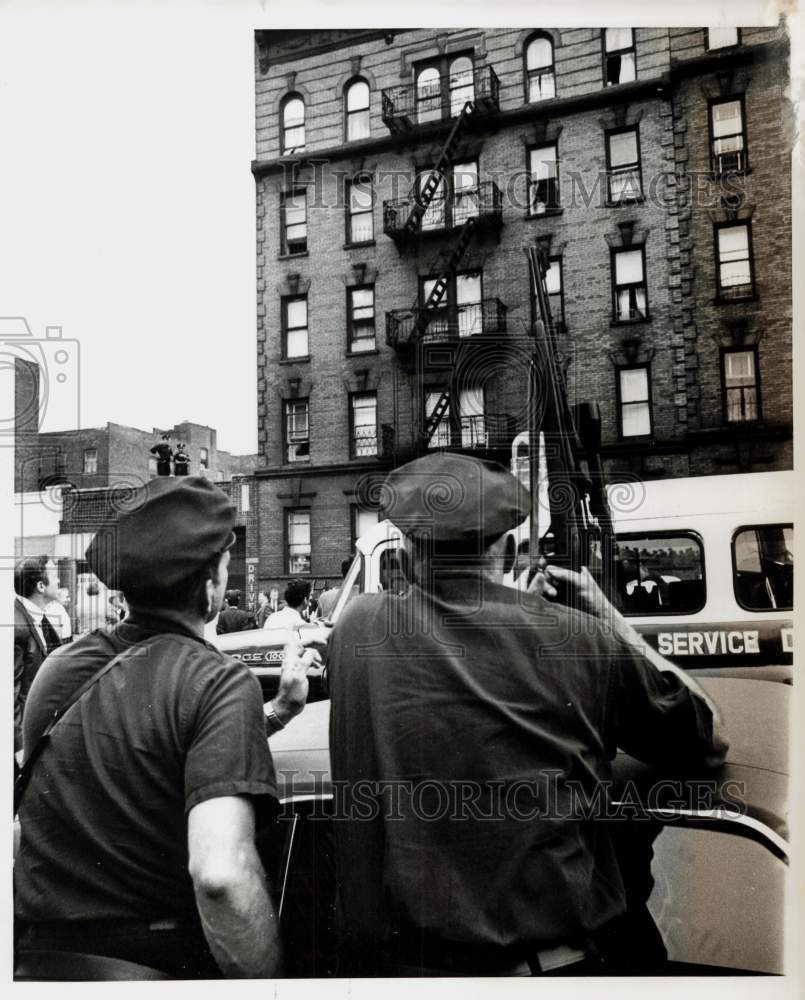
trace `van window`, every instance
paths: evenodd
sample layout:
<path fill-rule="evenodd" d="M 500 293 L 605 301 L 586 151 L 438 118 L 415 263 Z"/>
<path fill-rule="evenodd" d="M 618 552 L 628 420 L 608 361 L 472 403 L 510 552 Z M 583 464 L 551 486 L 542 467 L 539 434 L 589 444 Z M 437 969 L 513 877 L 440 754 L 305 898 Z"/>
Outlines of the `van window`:
<path fill-rule="evenodd" d="M 383 551 L 380 557 L 379 575 L 381 590 L 400 595 L 406 592 L 408 585 L 400 561 L 400 550 L 388 549 Z"/>
<path fill-rule="evenodd" d="M 704 559 L 701 540 L 693 533 L 667 533 L 658 532 L 641 534 L 617 534 L 616 595 L 621 611 L 626 615 L 667 615 L 690 614 L 700 611 L 705 603 Z"/>
<path fill-rule="evenodd" d="M 735 597 L 741 607 L 749 611 L 780 610 L 791 610 L 793 605 L 793 525 L 778 524 L 742 527 L 736 531 L 732 543 Z"/>

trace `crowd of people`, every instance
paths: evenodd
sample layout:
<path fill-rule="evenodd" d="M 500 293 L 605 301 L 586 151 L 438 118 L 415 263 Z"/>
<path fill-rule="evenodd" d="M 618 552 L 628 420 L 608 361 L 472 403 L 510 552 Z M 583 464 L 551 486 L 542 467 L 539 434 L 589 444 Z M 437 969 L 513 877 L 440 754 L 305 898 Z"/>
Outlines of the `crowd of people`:
<path fill-rule="evenodd" d="M 717 767 L 728 746 L 718 709 L 693 679 L 644 645 L 586 573 L 545 566 L 523 590 L 502 585 L 517 556 L 510 531 L 529 514 L 531 497 L 500 465 L 458 455 L 433 454 L 398 468 L 388 476 L 386 515 L 403 529 L 406 587 L 352 598 L 332 631 L 327 651 L 332 781 L 341 789 L 333 818 L 338 975 L 398 976 L 627 974 L 662 971 L 665 949 L 646 905 L 647 869 L 634 874 L 634 851 L 623 852 L 615 825 L 574 813 L 571 789 L 578 785 L 589 801 L 609 777 L 617 747 L 656 766 Z M 18 569 L 19 671 L 15 633 L 15 747 L 22 762 L 19 847 L 15 864 L 15 918 L 19 960 L 44 953 L 103 956 L 177 978 L 282 976 L 284 943 L 277 912 L 278 890 L 267 875 L 277 862 L 272 837 L 278 788 L 267 739 L 305 710 L 310 672 L 322 670 L 320 654 L 294 641 L 285 646 L 278 692 L 266 705 L 251 671 L 204 639 L 205 624 L 292 629 L 310 615 L 308 582 L 291 580 L 281 603 L 277 589 L 263 594 L 253 617 L 226 586 L 236 513 L 224 492 L 202 477 L 159 477 L 143 488 L 142 503 L 119 516 L 115 562 L 93 540 L 85 557 L 103 585 L 126 596 L 127 615 L 113 626 L 62 643 L 46 609 L 59 593 L 55 568 L 49 560 Z M 457 819 L 434 810 L 434 799 L 457 790 L 464 806 L 470 789 L 472 807 Z M 536 778 L 550 778 L 552 805 L 533 812 Z M 329 617 L 333 595 L 322 593 L 318 611 Z"/>

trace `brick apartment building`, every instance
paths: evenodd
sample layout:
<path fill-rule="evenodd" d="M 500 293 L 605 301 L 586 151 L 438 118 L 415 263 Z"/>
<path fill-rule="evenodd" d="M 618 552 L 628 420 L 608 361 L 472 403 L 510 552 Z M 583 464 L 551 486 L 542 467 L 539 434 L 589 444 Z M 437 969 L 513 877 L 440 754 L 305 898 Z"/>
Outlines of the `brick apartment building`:
<path fill-rule="evenodd" d="M 634 472 L 648 479 L 792 467 L 790 110 L 786 100 L 788 49 L 784 27 L 732 29 L 637 28 L 257 31 L 255 44 L 257 157 L 255 163 L 257 226 L 259 578 L 270 583 L 298 574 L 334 578 L 355 537 L 374 519 L 378 484 L 390 467 L 430 448 L 455 448 L 509 462 L 513 437 L 528 427 L 530 407 L 531 312 L 525 246 L 539 246 L 550 263 L 547 284 L 571 401 L 594 400 L 601 406 L 604 463 L 611 476 Z"/>

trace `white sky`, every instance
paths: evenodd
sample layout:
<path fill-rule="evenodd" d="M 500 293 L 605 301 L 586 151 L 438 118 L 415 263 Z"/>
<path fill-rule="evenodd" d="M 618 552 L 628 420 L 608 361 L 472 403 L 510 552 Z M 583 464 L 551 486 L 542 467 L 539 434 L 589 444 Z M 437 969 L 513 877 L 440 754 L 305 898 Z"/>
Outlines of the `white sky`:
<path fill-rule="evenodd" d="M 64 339 L 77 341 L 80 355 L 80 425 L 99 426 L 110 420 L 147 429 L 189 419 L 218 428 L 218 445 L 237 454 L 256 450 L 256 413 L 254 185 L 249 166 L 254 154 L 253 28 L 279 26 L 278 11 L 308 25 L 427 24 L 432 4 L 384 9 L 367 3 L 368 20 L 355 5 L 230 3 L 45 3 L 0 2 L 0 316 L 26 316 L 35 337 L 43 337 L 46 325 L 62 326 Z M 635 2 L 556 6 L 551 4 L 489 5 L 478 1 L 440 10 L 439 23 L 548 23 L 645 22 L 704 23 L 717 24 L 719 5 L 677 2 L 671 11 Z M 735 1 L 721 8 L 739 23 L 754 23 L 775 6 Z M 47 428 L 75 427 L 76 404 L 70 398 L 66 417 L 49 411 Z"/>

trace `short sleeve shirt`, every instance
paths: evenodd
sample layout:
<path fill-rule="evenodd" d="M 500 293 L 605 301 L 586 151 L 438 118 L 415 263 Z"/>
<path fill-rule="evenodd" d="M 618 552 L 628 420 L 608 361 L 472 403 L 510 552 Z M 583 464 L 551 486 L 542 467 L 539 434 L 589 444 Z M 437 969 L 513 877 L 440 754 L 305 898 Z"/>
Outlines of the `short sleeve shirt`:
<path fill-rule="evenodd" d="M 54 710 L 89 677 L 123 650 L 129 650 L 60 721 L 35 767 L 20 810 L 21 844 L 15 866 L 16 912 L 25 921 L 119 918 L 159 919 L 168 916 L 196 920 L 193 886 L 188 873 L 187 814 L 196 805 L 211 798 L 237 795 L 263 802 L 276 794 L 275 775 L 266 739 L 259 683 L 248 670 L 201 639 L 171 624 L 171 632 L 159 632 L 165 623 L 122 622 L 111 634 L 96 631 L 54 654 L 30 691 L 23 729 L 26 755 Z"/>
<path fill-rule="evenodd" d="M 333 634 L 328 655 L 332 703 L 330 733 L 333 778 L 343 821 L 335 824 L 336 856 L 340 877 L 340 918 L 344 940 L 365 950 L 377 945 L 395 923 L 425 930 L 445 940 L 504 947 L 525 943 L 547 946 L 593 931 L 625 911 L 625 894 L 610 833 L 613 823 L 598 820 L 583 804 L 598 801 L 605 810 L 616 748 L 661 766 L 703 760 L 712 749 L 711 711 L 676 676 L 659 671 L 635 650 L 611 640 L 593 619 L 518 592 L 455 575 L 427 594 L 415 586 L 406 596 L 368 595 L 351 601 Z"/>

